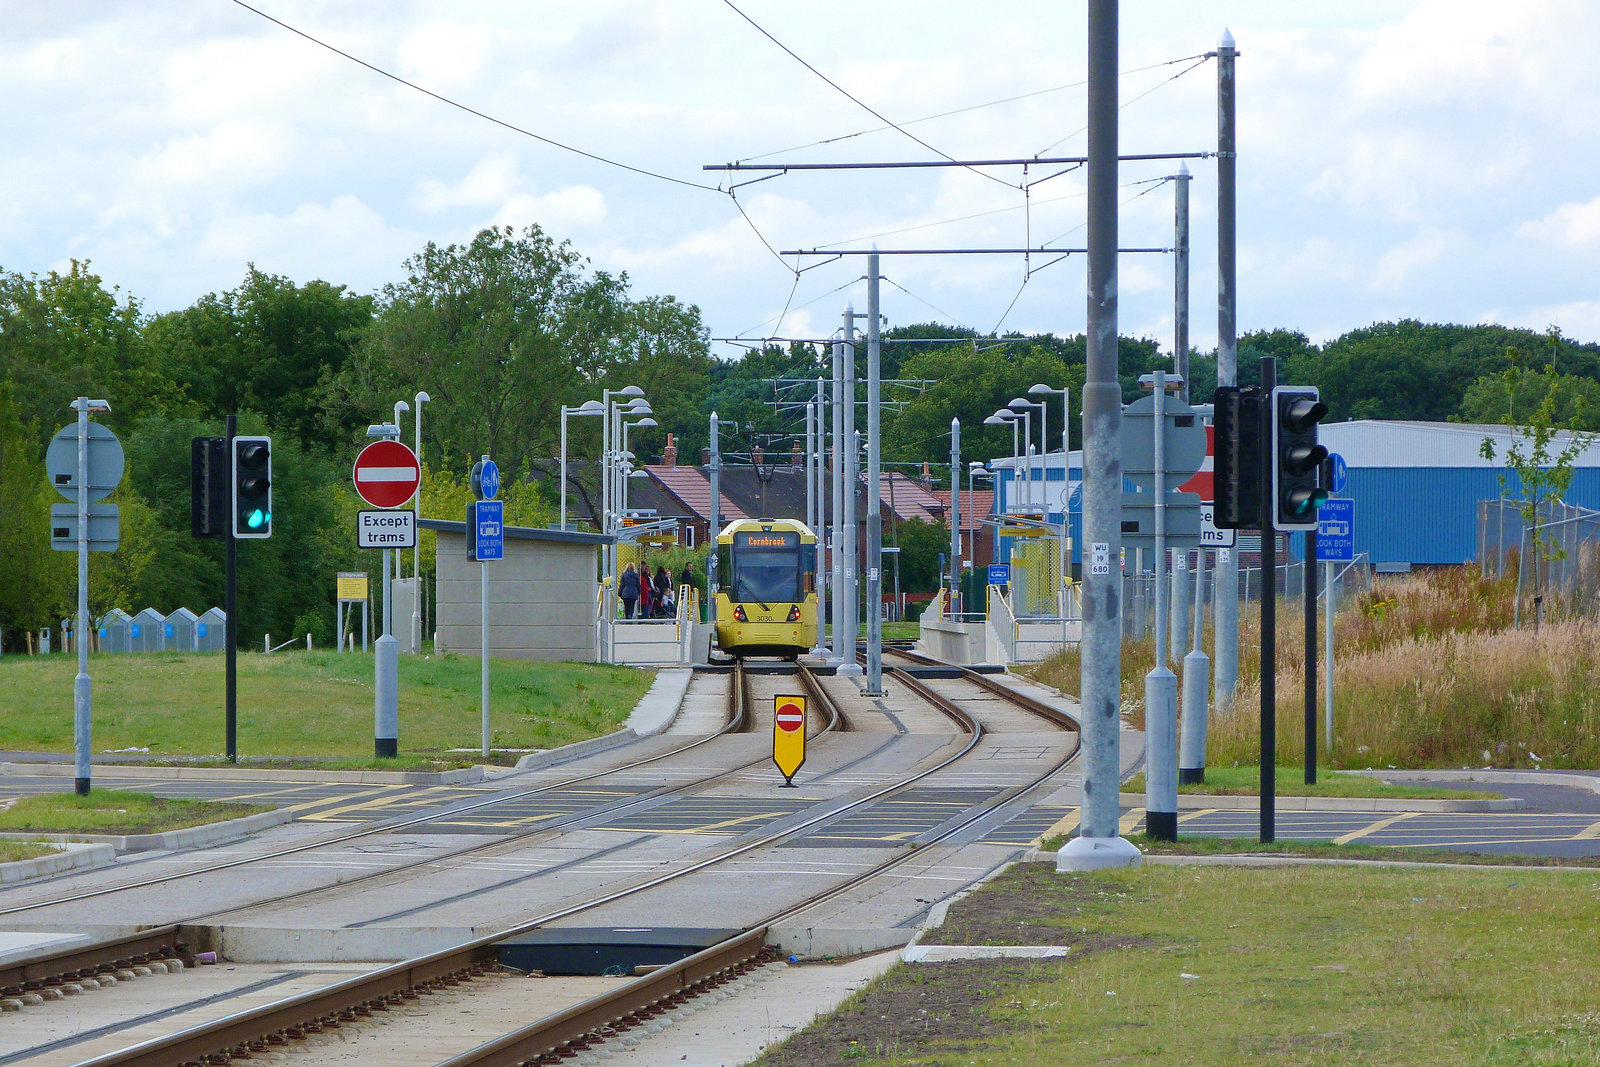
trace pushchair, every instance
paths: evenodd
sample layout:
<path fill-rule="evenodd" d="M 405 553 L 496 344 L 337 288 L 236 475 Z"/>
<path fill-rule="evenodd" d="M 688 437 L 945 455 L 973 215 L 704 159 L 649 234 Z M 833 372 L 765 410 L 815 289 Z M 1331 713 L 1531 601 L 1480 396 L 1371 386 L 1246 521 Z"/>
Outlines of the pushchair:
<path fill-rule="evenodd" d="M 669 619 L 675 617 L 676 612 L 674 597 L 671 591 L 658 593 L 652 600 L 651 617 L 658 619 Z"/>

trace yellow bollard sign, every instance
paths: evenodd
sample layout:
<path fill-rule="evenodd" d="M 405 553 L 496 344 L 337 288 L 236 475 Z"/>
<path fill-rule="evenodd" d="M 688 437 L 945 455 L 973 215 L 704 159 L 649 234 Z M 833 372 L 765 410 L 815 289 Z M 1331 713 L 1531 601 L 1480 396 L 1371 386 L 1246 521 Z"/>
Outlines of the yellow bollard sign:
<path fill-rule="evenodd" d="M 805 761 L 805 721 L 806 698 L 802 696 L 790 696 L 780 695 L 775 698 L 775 721 L 773 739 L 773 761 L 785 778 L 784 787 L 794 787 L 792 780 Z"/>

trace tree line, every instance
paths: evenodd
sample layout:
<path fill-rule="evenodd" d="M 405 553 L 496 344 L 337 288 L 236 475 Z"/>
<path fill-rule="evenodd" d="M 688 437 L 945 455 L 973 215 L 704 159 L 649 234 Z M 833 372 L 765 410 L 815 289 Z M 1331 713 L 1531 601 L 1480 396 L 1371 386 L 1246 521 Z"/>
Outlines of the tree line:
<path fill-rule="evenodd" d="M 629 444 L 647 462 L 657 461 L 670 431 L 682 462 L 698 462 L 712 410 L 720 415 L 726 452 L 786 452 L 803 425 L 796 408 L 813 390 L 800 384 L 781 396 L 773 381 L 827 378 L 831 353 L 824 344 L 756 345 L 735 360 L 713 359 L 699 308 L 672 295 L 635 296 L 626 275 L 597 270 L 570 244 L 533 227 L 484 229 L 466 244 L 428 245 L 403 263 L 402 278 L 369 295 L 321 279 L 302 283 L 249 268 L 235 289 L 206 295 L 180 310 L 155 315 L 82 262 L 39 276 L 0 271 L 0 638 L 8 652 L 20 646 L 19 631 L 55 625 L 76 602 L 72 554 L 50 551 L 44 449 L 79 394 L 111 401 L 105 421 L 125 443 L 129 473 L 111 500 L 122 508 L 122 548 L 91 560 L 91 610 L 203 608 L 221 602 L 222 545 L 189 537 L 189 438 L 221 433 L 223 415 L 238 413 L 241 431 L 274 437 L 274 537 L 240 551 L 240 640 L 308 632 L 331 641 L 333 574 L 377 566 L 353 546 L 355 497 L 349 467 L 371 424 L 392 419 L 394 403 L 424 389 L 433 398 L 424 411 L 425 515 L 460 519 L 471 459 L 489 452 L 507 473 L 508 522 L 542 526 L 556 517 L 560 407 L 598 398 L 602 389 L 639 385 L 651 400 L 659 429 L 636 431 Z M 1278 356 L 1280 381 L 1319 385 L 1334 417 L 1504 422 L 1532 411 L 1552 392 L 1562 422 L 1600 430 L 1600 345 L 1501 326 L 1430 324 L 1407 320 L 1364 327 L 1319 346 L 1294 329 L 1253 330 L 1238 340 L 1239 377 L 1248 385 L 1261 355 Z M 948 485 L 949 421 L 962 419 L 964 461 L 1009 455 L 1012 432 L 982 420 L 1036 383 L 1070 391 L 1072 447 L 1077 448 L 1086 347 L 1082 335 L 1010 335 L 995 339 L 935 323 L 912 323 L 884 332 L 881 375 L 917 384 L 886 391 L 904 404 L 885 415 L 883 453 L 887 463 L 930 464 L 940 485 Z M 593 510 L 599 419 L 570 419 L 571 499 L 581 514 Z M 1138 377 L 1171 364 L 1154 338 L 1129 338 L 1119 342 L 1119 372 L 1126 399 L 1138 396 Z M 1203 401 L 1215 385 L 1215 352 L 1191 355 L 1192 395 Z M 1052 443 L 1059 441 L 1060 400 L 1047 397 Z M 857 379 L 866 381 L 865 343 L 856 346 Z M 431 535 L 424 535 L 424 574 L 431 568 Z"/>

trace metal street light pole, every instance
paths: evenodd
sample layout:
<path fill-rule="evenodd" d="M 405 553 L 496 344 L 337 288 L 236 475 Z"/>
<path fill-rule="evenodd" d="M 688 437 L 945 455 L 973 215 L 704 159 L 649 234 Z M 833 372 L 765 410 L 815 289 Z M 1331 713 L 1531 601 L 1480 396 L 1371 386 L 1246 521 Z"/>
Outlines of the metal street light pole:
<path fill-rule="evenodd" d="M 951 535 L 950 578 L 948 604 L 949 612 L 954 615 L 958 610 L 961 551 L 961 507 L 959 482 L 960 464 L 960 422 L 958 417 L 952 417 L 950 426 L 951 438 L 950 466 L 951 484 Z"/>
<path fill-rule="evenodd" d="M 836 614 L 842 606 L 844 617 L 843 639 L 835 648 L 842 660 L 835 673 L 850 676 L 862 675 L 862 668 L 855 662 L 859 614 L 858 580 L 859 546 L 856 506 L 860 485 L 855 424 L 855 334 L 853 306 L 846 306 L 843 323 L 844 339 L 842 355 L 843 387 L 844 505 L 845 551 L 843 592 L 835 607 Z"/>
<path fill-rule="evenodd" d="M 411 410 L 411 406 L 406 400 L 401 400 L 394 403 L 394 412 L 393 423 L 395 427 L 395 440 L 399 443 L 403 438 L 403 424 L 400 418 L 401 414 Z M 394 577 L 396 581 L 403 581 L 403 552 L 399 549 L 394 549 L 389 552 L 393 559 Z M 385 593 L 386 599 L 385 610 L 389 615 L 392 624 L 392 610 L 387 601 L 390 590 L 386 589 Z"/>

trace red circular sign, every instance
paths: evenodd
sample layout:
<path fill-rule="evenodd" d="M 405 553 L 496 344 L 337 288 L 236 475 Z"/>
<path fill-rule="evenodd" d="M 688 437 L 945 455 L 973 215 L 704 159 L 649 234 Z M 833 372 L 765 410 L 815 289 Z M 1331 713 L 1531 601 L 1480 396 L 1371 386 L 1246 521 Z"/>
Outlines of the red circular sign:
<path fill-rule="evenodd" d="M 420 470 L 417 457 L 409 447 L 397 441 L 383 440 L 368 444 L 358 456 L 353 467 L 353 480 L 357 492 L 367 503 L 378 508 L 397 508 L 410 500 L 417 490 L 420 480 Z"/>
<path fill-rule="evenodd" d="M 776 713 L 777 725 L 786 732 L 793 732 L 802 728 L 804 723 L 804 713 L 797 705 L 790 703 L 779 707 Z"/>

